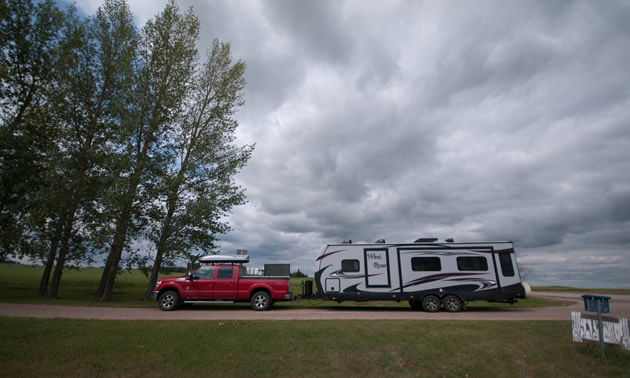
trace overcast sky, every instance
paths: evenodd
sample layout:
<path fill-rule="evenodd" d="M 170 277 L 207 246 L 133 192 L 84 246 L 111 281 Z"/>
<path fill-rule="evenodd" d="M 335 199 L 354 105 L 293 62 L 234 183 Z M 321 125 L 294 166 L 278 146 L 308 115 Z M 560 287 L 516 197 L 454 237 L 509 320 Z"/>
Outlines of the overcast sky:
<path fill-rule="evenodd" d="M 184 10 L 192 5 L 201 20 L 200 52 L 204 52 L 215 38 L 232 44 L 234 58 L 247 61 L 246 105 L 237 113 L 239 143 L 257 143 L 250 163 L 237 178 L 246 191 L 249 204 L 236 208 L 229 221 L 235 230 L 222 238 L 222 253 L 248 248 L 254 267 L 269 263 L 291 263 L 293 269 L 313 273 L 317 254 L 324 243 L 347 240 L 372 242 L 383 237 L 389 242 L 410 242 L 419 237 L 453 238 L 458 241 L 513 240 L 520 262 L 534 270 L 529 280 L 534 285 L 630 288 L 630 21 L 630 2 L 626 1 L 295 1 L 188 1 L 178 2 Z M 163 8 L 165 1 L 129 1 L 139 27 Z M 93 15 L 101 0 L 77 1 L 79 11 Z"/>

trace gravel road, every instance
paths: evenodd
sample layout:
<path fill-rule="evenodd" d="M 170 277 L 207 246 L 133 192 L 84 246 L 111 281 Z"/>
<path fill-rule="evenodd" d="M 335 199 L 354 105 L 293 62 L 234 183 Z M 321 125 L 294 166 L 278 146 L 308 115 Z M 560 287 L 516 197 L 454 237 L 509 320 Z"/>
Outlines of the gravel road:
<path fill-rule="evenodd" d="M 229 305 L 209 307 L 201 305 L 166 313 L 156 308 L 125 308 L 19 304 L 0 303 L 0 317 L 57 318 L 115 320 L 350 320 L 354 319 L 371 320 L 397 319 L 464 320 L 570 320 L 572 311 L 584 311 L 581 294 L 562 292 L 535 292 L 534 296 L 575 302 L 569 306 L 545 308 L 519 308 L 515 307 L 497 308 L 473 308 L 457 313 L 448 313 L 443 311 L 438 313 L 428 313 L 420 311 L 414 311 L 409 308 L 379 308 L 375 307 L 335 308 L 292 309 L 277 307 L 265 312 L 257 312 L 247 308 L 234 308 Z M 630 318 L 630 295 L 613 295 L 610 302 L 611 312 L 608 316 Z"/>

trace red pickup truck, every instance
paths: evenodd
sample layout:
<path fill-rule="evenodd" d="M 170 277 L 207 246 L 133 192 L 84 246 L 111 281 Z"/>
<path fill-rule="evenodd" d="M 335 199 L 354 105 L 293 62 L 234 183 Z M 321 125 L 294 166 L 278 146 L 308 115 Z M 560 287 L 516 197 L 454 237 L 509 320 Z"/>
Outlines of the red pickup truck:
<path fill-rule="evenodd" d="M 292 300 L 292 294 L 289 290 L 290 277 L 248 276 L 245 266 L 238 264 L 217 263 L 210 265 L 205 265 L 183 277 L 167 277 L 158 280 L 153 296 L 158 300 L 159 307 L 165 311 L 175 310 L 182 304 L 245 301 L 249 301 L 253 309 L 259 311 L 266 311 L 275 301 Z"/>

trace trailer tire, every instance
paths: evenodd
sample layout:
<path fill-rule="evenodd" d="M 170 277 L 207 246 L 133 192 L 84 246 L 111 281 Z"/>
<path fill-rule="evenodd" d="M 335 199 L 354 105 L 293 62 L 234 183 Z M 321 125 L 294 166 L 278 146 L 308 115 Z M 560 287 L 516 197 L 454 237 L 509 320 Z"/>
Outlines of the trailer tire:
<path fill-rule="evenodd" d="M 428 295 L 423 298 L 422 303 L 422 309 L 427 312 L 436 312 L 440 310 L 441 305 L 440 298 L 434 295 Z"/>
<path fill-rule="evenodd" d="M 409 303 L 412 309 L 415 310 L 420 310 L 422 309 L 422 305 L 421 301 L 415 300 L 409 300 Z"/>
<path fill-rule="evenodd" d="M 251 300 L 252 309 L 258 311 L 265 311 L 269 309 L 272 303 L 271 296 L 265 291 L 258 291 L 252 295 Z"/>
<path fill-rule="evenodd" d="M 173 290 L 169 290 L 160 294 L 158 301 L 159 307 L 164 311 L 174 311 L 179 307 L 180 303 L 180 297 L 177 291 Z"/>
<path fill-rule="evenodd" d="M 458 296 L 454 295 L 448 295 L 444 298 L 443 302 L 445 310 L 449 312 L 457 312 L 461 311 L 463 307 L 463 303 L 462 301 Z"/>

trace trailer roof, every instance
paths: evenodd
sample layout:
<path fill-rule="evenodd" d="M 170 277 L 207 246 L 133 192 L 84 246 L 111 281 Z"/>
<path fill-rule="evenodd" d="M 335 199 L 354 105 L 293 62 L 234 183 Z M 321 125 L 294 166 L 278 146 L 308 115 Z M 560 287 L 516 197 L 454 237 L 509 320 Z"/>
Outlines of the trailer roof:
<path fill-rule="evenodd" d="M 400 243 L 394 242 L 390 242 L 382 243 L 384 242 L 376 243 L 359 242 L 357 243 L 329 243 L 326 245 L 333 246 L 337 246 L 360 245 L 370 245 L 381 246 L 388 245 L 386 246 L 407 245 L 437 245 L 464 244 L 468 245 L 473 244 L 487 244 L 510 243 L 514 243 L 511 241 L 485 241 L 467 242 L 439 241 L 431 242 L 404 242 Z"/>

